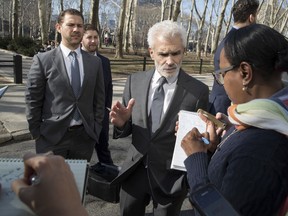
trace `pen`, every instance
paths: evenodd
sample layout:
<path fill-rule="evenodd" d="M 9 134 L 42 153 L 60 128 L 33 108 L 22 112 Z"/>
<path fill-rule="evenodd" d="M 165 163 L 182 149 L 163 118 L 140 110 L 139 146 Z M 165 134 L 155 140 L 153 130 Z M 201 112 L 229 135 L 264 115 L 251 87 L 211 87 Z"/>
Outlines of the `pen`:
<path fill-rule="evenodd" d="M 208 139 L 204 137 L 201 137 L 202 141 L 207 145 L 211 144 L 210 143 Z"/>

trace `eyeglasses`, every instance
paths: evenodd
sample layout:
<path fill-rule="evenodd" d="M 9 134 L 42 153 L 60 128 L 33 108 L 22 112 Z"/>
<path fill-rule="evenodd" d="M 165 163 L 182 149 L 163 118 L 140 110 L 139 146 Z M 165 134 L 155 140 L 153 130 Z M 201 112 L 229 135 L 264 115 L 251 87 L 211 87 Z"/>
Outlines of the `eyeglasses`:
<path fill-rule="evenodd" d="M 212 73 L 212 74 L 219 85 L 224 85 L 224 77 L 226 73 L 236 68 L 238 66 L 232 65 L 231 66 L 217 70 L 213 72 Z"/>

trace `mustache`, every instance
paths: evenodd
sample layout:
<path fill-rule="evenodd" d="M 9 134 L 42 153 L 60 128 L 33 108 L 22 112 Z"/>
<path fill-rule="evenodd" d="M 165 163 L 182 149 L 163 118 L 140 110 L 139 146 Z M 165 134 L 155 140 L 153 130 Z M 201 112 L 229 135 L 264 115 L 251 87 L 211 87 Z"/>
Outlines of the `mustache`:
<path fill-rule="evenodd" d="M 167 65 L 162 68 L 165 70 L 177 69 L 178 67 L 178 65 L 176 64 L 172 64 L 174 65 Z"/>
<path fill-rule="evenodd" d="M 72 38 L 74 36 L 81 36 L 81 33 L 79 32 L 75 32 L 71 34 Z"/>

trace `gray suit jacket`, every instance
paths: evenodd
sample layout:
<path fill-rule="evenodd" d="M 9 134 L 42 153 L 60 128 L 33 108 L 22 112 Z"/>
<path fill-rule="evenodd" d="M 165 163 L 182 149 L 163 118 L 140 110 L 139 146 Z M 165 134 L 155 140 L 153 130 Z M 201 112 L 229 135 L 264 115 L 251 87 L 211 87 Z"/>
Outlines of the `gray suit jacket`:
<path fill-rule="evenodd" d="M 75 109 L 79 110 L 85 129 L 91 138 L 98 140 L 101 129 L 101 125 L 104 114 L 104 102 L 105 98 L 104 85 L 101 61 L 98 57 L 93 56 L 82 50 L 82 54 L 84 71 L 84 76 L 80 94 L 77 99 L 74 95 L 69 79 L 60 47 L 47 52 L 34 55 L 33 62 L 28 75 L 26 91 L 25 95 L 27 107 L 27 113 L 26 113 L 30 131 L 34 139 L 42 135 L 51 144 L 57 144 L 67 131 Z"/>
<path fill-rule="evenodd" d="M 124 137 L 132 134 L 132 144 L 129 149 L 126 160 L 123 165 L 119 175 L 114 181 L 115 183 L 123 180 L 141 164 L 145 155 L 148 162 L 148 171 L 151 178 L 151 182 L 154 193 L 156 199 L 162 199 L 156 196 L 161 195 L 160 197 L 166 197 L 166 201 L 176 196 L 186 194 L 187 192 L 187 182 L 185 172 L 170 169 L 173 152 L 176 139 L 175 132 L 175 124 L 178 118 L 178 112 L 181 110 L 195 111 L 199 108 L 207 110 L 209 89 L 206 85 L 185 73 L 184 71 L 180 70 L 176 87 L 173 97 L 159 128 L 152 136 L 150 133 L 150 128 L 147 107 L 147 102 L 150 84 L 154 70 L 133 74 L 127 78 L 123 96 L 123 102 L 126 107 L 130 98 L 135 98 L 135 104 L 133 108 L 132 118 L 126 124 L 124 130 L 114 129 L 114 138 Z M 139 179 L 139 185 L 141 188 L 141 179 Z"/>

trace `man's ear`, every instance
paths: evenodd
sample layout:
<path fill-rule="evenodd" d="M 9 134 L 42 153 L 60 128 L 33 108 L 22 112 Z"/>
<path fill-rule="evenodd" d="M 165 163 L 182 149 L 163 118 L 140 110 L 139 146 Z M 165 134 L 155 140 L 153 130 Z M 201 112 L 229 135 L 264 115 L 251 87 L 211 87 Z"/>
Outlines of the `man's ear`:
<path fill-rule="evenodd" d="M 57 32 L 61 34 L 60 27 L 61 29 L 61 25 L 58 23 L 55 24 L 55 30 L 56 28 Z"/>
<path fill-rule="evenodd" d="M 243 85 L 248 85 L 252 79 L 253 75 L 252 67 L 249 63 L 245 62 L 241 62 L 239 69 L 240 67 L 240 74 L 242 78 L 243 82 Z"/>
<path fill-rule="evenodd" d="M 152 48 L 148 48 L 149 53 L 152 60 L 154 60 L 154 50 Z"/>
<path fill-rule="evenodd" d="M 249 19 L 249 23 L 252 24 L 256 23 L 256 16 L 252 14 L 250 14 Z"/>

